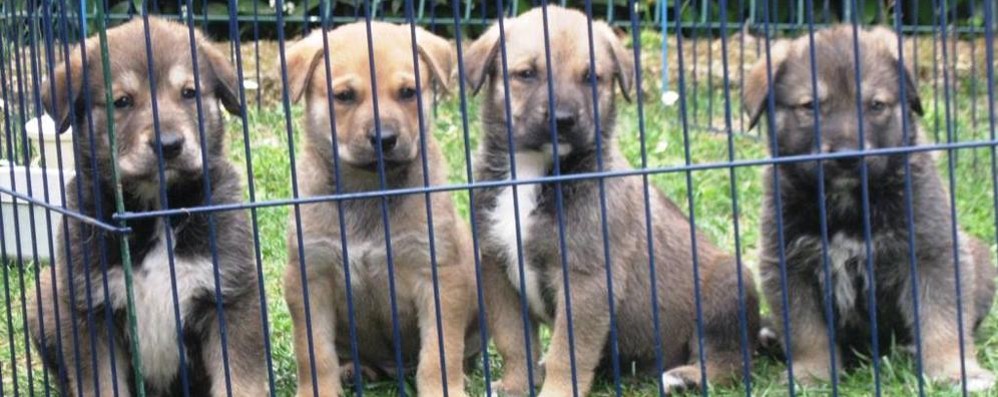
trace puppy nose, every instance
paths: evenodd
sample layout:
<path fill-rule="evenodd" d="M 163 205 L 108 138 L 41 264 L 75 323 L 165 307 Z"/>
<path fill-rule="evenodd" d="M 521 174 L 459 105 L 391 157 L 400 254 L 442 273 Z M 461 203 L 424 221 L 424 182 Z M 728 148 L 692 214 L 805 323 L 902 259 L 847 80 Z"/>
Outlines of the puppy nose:
<path fill-rule="evenodd" d="M 567 110 L 555 110 L 555 117 L 556 125 L 559 131 L 570 129 L 574 126 L 576 122 L 576 118 L 575 113 Z"/>
<path fill-rule="evenodd" d="M 381 129 L 380 134 L 380 138 L 377 132 L 372 130 L 369 134 L 369 140 L 372 146 L 376 149 L 380 146 L 382 153 L 387 153 L 396 147 L 398 135 L 393 129 Z"/>
<path fill-rule="evenodd" d="M 861 156 L 855 155 L 857 156 L 849 156 L 836 158 L 834 162 L 837 167 L 845 170 L 849 170 L 858 168 L 862 160 Z M 830 153 L 836 153 L 853 152 L 858 150 L 857 148 L 850 146 L 839 146 L 831 148 Z"/>
<path fill-rule="evenodd" d="M 182 153 L 185 140 L 184 136 L 180 134 L 164 134 L 166 133 L 160 135 L 160 141 L 162 148 L 162 155 L 165 160 L 171 160 L 176 158 Z M 157 143 L 155 137 L 148 143 L 153 151 L 157 151 Z"/>

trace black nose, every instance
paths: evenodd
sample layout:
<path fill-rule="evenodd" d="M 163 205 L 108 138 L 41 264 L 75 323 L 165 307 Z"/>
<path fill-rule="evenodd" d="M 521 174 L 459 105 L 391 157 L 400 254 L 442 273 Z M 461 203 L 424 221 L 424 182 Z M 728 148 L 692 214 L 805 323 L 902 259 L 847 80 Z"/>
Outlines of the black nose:
<path fill-rule="evenodd" d="M 576 117 L 575 113 L 570 111 L 564 110 L 556 110 L 555 115 L 556 126 L 560 132 L 562 131 L 570 129 L 575 126 L 576 122 Z"/>
<path fill-rule="evenodd" d="M 167 134 L 165 133 L 160 135 L 160 141 L 162 148 L 162 155 L 165 160 L 171 160 L 176 158 L 182 153 L 185 140 L 184 136 L 180 134 Z M 148 143 L 154 152 L 157 150 L 157 143 L 155 138 Z"/>
<path fill-rule="evenodd" d="M 371 131 L 369 134 L 369 140 L 372 146 L 376 149 L 380 146 L 382 153 L 387 153 L 396 147 L 398 135 L 394 130 L 386 129 L 381 129 L 380 135 L 375 131 Z"/>
<path fill-rule="evenodd" d="M 841 157 L 834 159 L 834 163 L 839 169 L 847 170 L 858 169 L 863 157 L 859 155 L 851 155 L 849 156 Z M 857 151 L 859 149 L 852 147 L 839 147 L 835 148 L 832 148 L 831 153 L 837 154 L 841 153 Z"/>

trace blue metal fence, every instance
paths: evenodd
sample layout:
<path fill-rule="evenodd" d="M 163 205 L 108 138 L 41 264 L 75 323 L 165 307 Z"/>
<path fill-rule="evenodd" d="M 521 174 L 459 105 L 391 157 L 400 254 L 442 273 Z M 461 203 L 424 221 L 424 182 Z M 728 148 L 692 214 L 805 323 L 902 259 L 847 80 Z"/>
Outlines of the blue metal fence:
<path fill-rule="evenodd" d="M 240 111 L 226 121 L 226 140 L 242 144 L 226 154 L 244 165 L 246 195 L 235 201 L 216 201 L 211 194 L 224 181 L 213 181 L 206 171 L 197 190 L 205 195 L 196 205 L 173 206 L 167 184 L 159 183 L 154 208 L 128 208 L 118 167 L 121 142 L 115 133 L 112 62 L 108 57 L 109 27 L 133 18 L 144 20 L 145 64 L 155 63 L 148 15 L 157 15 L 162 2 L 126 2 L 123 11 L 106 2 L 14 1 L 0 7 L 0 106 L 3 110 L 3 136 L 0 137 L 0 257 L 4 278 L 4 324 L 0 350 L 8 357 L 0 362 L 0 395 L 83 395 L 85 390 L 107 390 L 98 374 L 85 375 L 82 368 L 101 368 L 94 352 L 107 348 L 113 391 L 131 384 L 137 395 L 146 395 L 145 368 L 138 337 L 120 339 L 91 330 L 96 325 L 138 336 L 140 325 L 132 291 L 134 240 L 139 228 L 163 229 L 172 295 L 161 299 L 170 301 L 179 366 L 178 389 L 167 394 L 196 395 L 191 386 L 206 374 L 192 366 L 180 293 L 185 281 L 176 278 L 176 218 L 203 217 L 212 271 L 210 315 L 217 322 L 225 391 L 217 394 L 239 395 L 241 389 L 232 382 L 229 346 L 243 342 L 229 338 L 242 325 L 226 321 L 219 235 L 231 231 L 217 228 L 218 217 L 229 212 L 248 215 L 254 288 L 262 331 L 260 362 L 265 363 L 268 394 L 292 395 L 297 384 L 288 315 L 276 289 L 276 270 L 267 263 L 299 267 L 311 380 L 318 379 L 312 313 L 330 303 L 310 301 L 305 232 L 302 226 L 302 206 L 332 203 L 338 224 L 328 226 L 332 236 L 338 232 L 348 319 L 349 357 L 364 357 L 358 342 L 363 333 L 354 320 L 358 313 L 372 308 L 357 305 L 344 212 L 351 201 L 376 200 L 384 241 L 394 361 L 390 363 L 401 374 L 405 368 L 390 213 L 393 198 L 421 196 L 424 201 L 435 327 L 439 350 L 436 354 L 444 359 L 444 318 L 432 202 L 438 195 L 468 196 L 462 203 L 474 203 L 476 194 L 488 189 L 508 188 L 513 192 L 519 291 L 528 291 L 518 190 L 535 185 L 552 186 L 559 249 L 553 264 L 567 315 L 568 356 L 575 393 L 580 393 L 575 336 L 581 326 L 573 323 L 564 186 L 584 181 L 596 181 L 598 194 L 592 212 L 599 214 L 609 328 L 604 358 L 610 371 L 599 381 L 593 394 L 664 395 L 670 386 L 659 376 L 630 377 L 618 345 L 618 309 L 613 296 L 627 286 L 615 284 L 612 264 L 616 257 L 609 222 L 606 180 L 640 176 L 652 306 L 654 373 L 665 372 L 652 207 L 654 190 L 675 174 L 683 179 L 671 196 L 689 219 L 694 293 L 696 344 L 688 348 L 698 366 L 702 394 L 797 394 L 801 385 L 782 383 L 778 373 L 795 380 L 792 317 L 771 319 L 783 336 L 785 367 L 775 357 L 757 356 L 750 327 L 749 293 L 758 286 L 742 278 L 742 269 L 758 269 L 751 251 L 759 236 L 748 242 L 744 213 L 765 211 L 750 206 L 763 193 L 745 188 L 750 183 L 771 186 L 776 214 L 782 214 L 781 174 L 770 172 L 771 180 L 746 181 L 743 171 L 816 162 L 818 197 L 826 197 L 826 175 L 822 163 L 859 157 L 860 218 L 864 252 L 876 252 L 869 192 L 878 182 L 869 178 L 865 158 L 901 156 L 904 160 L 904 211 L 893 216 L 905 219 L 907 247 L 904 248 L 912 285 L 920 285 L 910 157 L 931 151 L 946 160 L 939 172 L 945 180 L 957 315 L 952 319 L 959 335 L 960 394 L 968 395 L 969 380 L 963 330 L 973 324 L 961 308 L 975 304 L 962 292 L 959 242 L 966 238 L 959 223 L 993 224 L 993 228 L 976 227 L 971 233 L 987 240 L 990 257 L 998 227 L 998 157 L 996 155 L 995 12 L 993 1 L 932 2 L 931 25 L 919 24 L 919 7 L 931 7 L 912 0 L 911 4 L 862 1 L 588 1 L 573 5 L 588 15 L 587 36 L 576 38 L 587 49 L 590 70 L 597 69 L 593 19 L 603 19 L 624 30 L 636 72 L 634 100 L 617 111 L 618 120 L 633 115 L 632 131 L 618 129 L 613 139 L 632 139 L 634 169 L 609 169 L 600 155 L 594 171 L 562 172 L 554 84 L 546 85 L 547 117 L 552 149 L 552 172 L 539 178 L 517 178 L 517 159 L 512 149 L 509 156 L 510 179 L 476 180 L 473 148 L 484 132 L 474 127 L 476 100 L 467 88 L 466 37 L 498 24 L 501 92 L 511 92 L 504 23 L 535 5 L 544 11 L 544 61 L 553 66 L 546 2 L 397 1 L 400 11 L 387 2 L 351 2 L 354 14 L 348 15 L 348 3 L 317 1 L 317 9 L 303 2 L 304 12 L 285 16 L 285 1 L 273 3 L 226 1 L 224 14 L 191 0 L 169 5 L 179 10 L 200 10 L 166 15 L 185 24 L 193 70 L 205 70 L 196 29 L 228 32 L 216 37 L 227 41 L 238 87 L 234 90 Z M 376 144 L 378 189 L 354 192 L 342 185 L 341 157 L 332 155 L 333 185 L 324 194 L 303 194 L 298 177 L 305 117 L 291 95 L 286 45 L 292 33 L 321 29 L 326 102 L 335 103 L 331 52 L 325 32 L 350 21 L 365 21 L 367 36 L 357 47 L 366 46 L 370 75 L 376 75 L 372 21 L 389 21 L 410 24 L 410 41 L 416 44 L 418 26 L 448 35 L 454 41 L 456 79 L 452 97 L 430 103 L 420 93 L 438 88 L 423 86 L 420 72 L 414 67 L 421 185 L 392 187 L 386 177 L 386 156 Z M 865 148 L 868 132 L 859 124 L 857 150 L 829 153 L 822 149 L 822 116 L 817 73 L 811 73 L 815 152 L 803 155 L 780 155 L 776 134 L 748 133 L 739 98 L 750 63 L 745 56 L 769 64 L 765 81 L 777 80 L 774 49 L 784 37 L 807 37 L 811 65 L 816 64 L 815 33 L 835 21 L 851 25 L 854 59 L 861 59 L 858 31 L 871 21 L 903 33 L 897 36 L 899 77 L 910 61 L 923 93 L 932 93 L 920 142 L 914 142 L 909 108 L 901 105 L 902 144 L 890 147 Z M 739 315 L 729 320 L 737 324 L 740 362 L 736 385 L 709 386 L 697 224 L 719 222 L 732 228 L 722 234 L 734 237 L 724 248 L 734 255 Z M 872 375 L 866 384 L 875 396 L 903 390 L 925 396 L 941 389 L 925 378 L 923 339 L 920 316 L 925 297 L 911 288 L 913 364 L 902 377 L 916 384 L 898 383 L 897 375 L 886 376 L 876 284 L 866 286 L 871 346 L 867 364 Z M 506 366 L 490 344 L 489 308 L 483 291 L 482 226 L 474 205 L 467 205 L 476 284 L 479 356 L 471 370 L 469 393 L 494 395 L 493 382 Z M 430 179 L 429 142 L 438 134 L 423 110 L 441 107 L 452 124 L 448 157 L 456 167 L 447 183 L 437 183 Z M 351 361 L 354 395 L 412 395 L 411 377 L 398 376 L 388 383 L 365 380 L 366 369 L 359 359 Z M 548 341 L 533 339 L 530 328 L 537 326 L 525 292 L 519 296 L 528 384 L 542 384 L 544 367 L 530 358 L 534 350 Z M 161 77 L 151 68 L 141 77 L 152 98 L 150 105 L 157 161 L 155 180 L 168 180 L 156 83 Z M 699 172 L 723 171 L 726 179 L 723 213 L 705 211 L 700 195 L 706 182 L 696 180 Z M 821 278 L 825 286 L 834 285 L 827 209 L 823 201 L 817 213 L 798 215 L 815 218 L 820 229 Z M 288 211 L 297 264 L 268 256 L 286 237 L 264 217 L 276 210 Z M 218 110 L 194 95 L 201 163 L 207 169 L 212 132 L 205 130 Z M 837 310 L 833 288 L 819 289 L 828 352 L 836 352 Z M 47 112 L 55 119 L 52 127 L 44 127 L 45 97 L 57 98 L 57 84 L 81 90 L 82 103 Z M 843 378 L 838 354 L 830 354 L 831 395 L 848 394 L 864 382 L 855 378 Z M 787 273 L 794 267 L 781 243 L 774 255 L 781 268 L 781 302 L 768 305 L 792 305 Z M 261 167 L 288 166 L 280 193 L 270 185 L 260 188 Z M 55 153 L 43 149 L 61 127 L 63 111 L 74 129 L 69 146 L 55 145 Z M 659 145 L 683 145 L 677 163 L 662 163 L 649 158 Z M 123 273 L 128 306 L 123 312 L 110 305 L 117 271 Z M 763 105 L 768 127 L 777 125 L 779 103 L 771 90 Z M 607 137 L 601 129 L 599 105 L 593 108 L 595 153 L 602 153 Z M 696 141 L 722 140 L 713 159 L 697 158 Z M 377 95 L 373 96 L 373 139 L 380 142 L 385 136 Z M 72 54 L 83 47 L 81 74 L 69 73 L 65 83 L 58 83 L 57 70 L 74 68 Z M 262 145 L 280 146 L 280 163 L 261 162 L 256 150 Z M 982 366 L 993 369 L 997 349 L 990 341 L 981 342 Z M 855 91 L 858 119 L 861 119 L 866 88 L 857 77 L 849 88 Z M 332 104 L 329 109 L 332 154 L 341 153 Z M 738 146 L 742 141 L 767 149 L 769 154 L 744 157 Z M 984 197 L 959 198 L 966 185 L 989 186 Z M 82 299 L 86 310 L 60 306 L 58 289 L 68 288 L 69 304 Z M 593 103 L 600 103 L 599 79 L 595 73 L 586 77 Z M 85 279 L 84 292 L 74 282 L 61 283 L 53 263 L 64 266 L 68 280 Z M 871 276 L 878 269 L 873 255 L 864 255 L 862 267 Z M 92 92 L 90 72 L 103 76 L 100 97 Z M 113 202 L 95 201 L 96 209 L 72 206 L 110 194 Z M 899 83 L 899 104 L 918 93 Z M 505 120 L 514 120 L 510 95 L 504 96 Z M 55 344 L 32 342 L 32 333 L 53 336 Z M 440 367 L 446 395 L 460 394 L 446 388 L 448 373 L 457 369 Z M 195 72 L 192 83 L 199 94 L 207 82 Z M 779 215 L 775 224 L 779 241 L 784 241 L 784 221 Z M 515 147 L 514 129 L 507 123 L 507 147 Z M 70 240 L 81 235 L 97 241 L 75 246 Z M 920 42 L 930 46 L 933 56 L 920 58 Z M 43 362 L 73 363 L 47 372 Z M 421 50 L 412 44 L 411 61 L 420 64 Z M 102 277 L 83 277 L 71 263 L 81 263 L 86 274 L 98 274 Z M 276 47 L 275 59 L 268 59 L 261 47 Z M 546 81 L 553 81 L 558 71 L 546 67 Z M 321 395 L 320 385 L 298 395 Z M 36 331 L 31 329 L 27 318 L 41 318 Z M 997 328 L 986 320 L 981 332 L 993 332 Z M 269 75 L 264 69 L 269 61 L 279 66 Z M 106 144 L 111 167 L 99 153 Z M 261 139 L 259 129 L 270 129 L 275 134 Z M 383 83 L 371 78 L 370 93 Z M 855 62 L 854 76 L 867 73 Z M 100 121 L 109 123 L 106 134 L 101 135 Z M 662 142 L 672 132 L 679 142 Z M 45 305 L 50 305 L 54 317 L 45 317 Z M 72 320 L 46 324 L 44 318 Z M 87 59 L 96 50 L 101 59 Z M 447 19 L 434 13 L 447 10 Z"/>

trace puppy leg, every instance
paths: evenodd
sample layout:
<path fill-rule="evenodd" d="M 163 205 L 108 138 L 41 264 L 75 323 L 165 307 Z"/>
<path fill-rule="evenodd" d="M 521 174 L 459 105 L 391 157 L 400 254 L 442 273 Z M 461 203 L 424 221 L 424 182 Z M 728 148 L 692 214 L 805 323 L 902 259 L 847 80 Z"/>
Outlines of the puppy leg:
<path fill-rule="evenodd" d="M 751 276 L 747 269 L 743 269 L 744 301 L 744 308 L 746 319 L 747 346 L 742 346 L 741 341 L 742 324 L 738 320 L 742 309 L 739 305 L 738 288 L 734 262 L 726 260 L 717 265 L 707 267 L 708 271 L 701 286 L 704 339 L 703 343 L 707 378 L 711 384 L 725 385 L 739 379 L 745 365 L 752 365 L 743 361 L 743 347 L 751 357 L 759 327 L 758 299 Z M 701 388 L 701 368 L 698 351 L 699 345 L 695 331 L 690 343 L 693 353 L 693 364 L 675 368 L 664 373 L 662 380 L 666 393 Z"/>
<path fill-rule="evenodd" d="M 81 396 L 113 396 L 129 397 L 128 382 L 131 369 L 130 361 L 126 354 L 126 347 L 121 344 L 115 335 L 109 335 L 105 327 L 104 311 L 99 309 L 93 311 L 93 322 L 87 322 L 87 311 L 78 311 L 76 315 L 79 357 L 74 349 L 72 334 L 73 327 L 71 310 L 76 310 L 64 300 L 59 300 L 60 308 L 60 315 L 57 319 L 51 306 L 59 297 L 54 295 L 50 277 L 40 278 L 40 294 L 44 303 L 42 318 L 37 316 L 37 302 L 32 298 L 27 319 L 30 333 L 36 345 L 45 343 L 50 357 L 44 358 L 51 373 L 56 374 L 61 370 L 65 370 L 67 379 L 66 395 L 75 396 L 77 391 L 82 392 Z M 55 326 L 61 326 L 63 338 L 63 361 L 50 360 L 56 356 Z M 112 369 L 109 343 L 114 343 L 114 372 Z M 44 321 L 45 335 L 41 334 L 41 321 Z"/>
<path fill-rule="evenodd" d="M 960 330 L 957 326 L 957 314 L 955 282 L 952 270 L 952 265 L 945 262 L 936 262 L 933 266 L 923 265 L 919 274 L 921 303 L 921 330 L 923 349 L 923 362 L 926 375 L 934 380 L 958 385 L 966 375 L 966 386 L 969 391 L 980 391 L 989 389 L 995 385 L 995 375 L 979 366 L 977 360 L 973 337 L 974 305 L 972 300 L 966 298 L 972 295 L 975 269 L 969 253 L 961 252 L 961 285 L 964 298 L 962 302 L 962 328 L 964 360 L 961 367 L 960 346 Z M 965 368 L 965 374 L 960 370 Z"/>
<path fill-rule="evenodd" d="M 340 266 L 342 262 L 340 252 L 331 243 L 311 242 L 306 242 L 306 277 L 309 293 L 311 329 L 307 326 L 301 273 L 297 250 L 291 243 L 289 247 L 289 262 L 284 274 L 284 295 L 292 318 L 294 333 L 294 345 L 297 365 L 298 381 L 298 396 L 313 396 L 313 390 L 317 390 L 319 396 L 339 396 L 341 389 L 338 359 L 335 348 L 335 292 L 344 286 L 335 285 L 332 266 Z M 313 357 L 316 378 L 312 379 L 312 369 Z M 309 344 L 310 337 L 312 341 L 312 348 L 310 353 Z"/>
<path fill-rule="evenodd" d="M 598 273 L 593 275 L 573 273 L 570 277 L 573 335 L 576 376 L 575 386 L 579 395 L 588 394 L 596 368 L 599 364 L 604 346 L 607 342 L 610 326 L 607 302 L 608 293 L 604 276 Z M 568 316 L 565 309 L 564 292 L 559 289 L 554 326 L 549 347 L 544 357 L 545 369 L 545 380 L 540 396 L 545 397 L 568 396 L 573 395 L 573 383 L 570 352 L 572 352 L 568 336 Z M 561 276 L 556 276 L 555 280 L 562 280 Z"/>
<path fill-rule="evenodd" d="M 257 296 L 253 294 L 240 304 L 230 305 L 224 312 L 226 322 L 228 369 L 232 396 L 262 396 L 268 393 L 267 375 L 265 367 L 262 327 Z M 222 343 L 219 331 L 219 323 L 217 313 L 213 311 L 207 331 L 205 344 L 202 351 L 202 357 L 211 379 L 211 392 L 213 396 L 228 396 L 228 391 L 225 381 L 226 362 L 223 358 Z"/>
<path fill-rule="evenodd" d="M 456 266 L 444 266 L 439 268 L 438 279 L 440 290 L 442 337 L 446 370 L 446 391 L 448 396 L 465 396 L 464 385 L 464 376 L 465 332 L 475 312 L 467 309 L 474 304 L 474 298 L 469 294 L 471 286 L 465 284 L 466 277 L 464 268 Z M 419 318 L 421 345 L 416 381 L 419 395 L 445 396 L 441 369 L 440 344 L 435 306 L 431 281 L 426 276 L 426 284 L 417 287 L 421 290 Z"/>
<path fill-rule="evenodd" d="M 497 350 L 503 360 L 503 376 L 491 386 L 495 391 L 509 395 L 527 395 L 530 388 L 527 363 L 529 359 L 532 365 L 535 382 L 541 382 L 537 364 L 540 350 L 537 321 L 531 321 L 529 332 L 531 344 L 530 358 L 527 358 L 523 319 L 521 309 L 521 301 L 519 295 L 510 283 L 501 265 L 488 259 L 487 255 L 482 255 L 483 261 L 482 268 L 483 290 L 488 328 Z"/>
<path fill-rule="evenodd" d="M 790 345 L 794 375 L 796 381 L 806 384 L 816 381 L 828 381 L 831 377 L 831 355 L 826 324 L 823 314 L 823 307 L 813 292 L 814 285 L 793 274 L 788 274 L 788 300 L 792 306 L 785 309 L 782 305 L 780 275 L 776 263 L 765 263 L 764 268 L 764 286 L 773 314 L 774 331 L 778 333 L 785 347 L 788 340 L 783 333 L 784 316 L 789 319 L 791 328 Z M 836 344 L 835 353 L 838 372 L 842 370 L 841 355 Z"/>

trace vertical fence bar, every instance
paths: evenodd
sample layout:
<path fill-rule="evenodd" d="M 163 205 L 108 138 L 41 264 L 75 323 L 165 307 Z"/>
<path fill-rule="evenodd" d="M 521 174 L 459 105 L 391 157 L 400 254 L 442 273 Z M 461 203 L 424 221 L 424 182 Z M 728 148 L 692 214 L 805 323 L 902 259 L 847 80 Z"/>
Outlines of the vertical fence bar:
<path fill-rule="evenodd" d="M 911 284 L 915 286 L 921 285 L 919 278 L 916 257 L 916 249 L 913 195 L 911 172 L 910 156 L 907 152 L 904 156 L 905 194 L 905 211 L 908 234 L 908 259 L 912 280 Z M 921 331 L 920 294 L 917 288 L 912 288 L 913 324 L 913 335 L 915 339 L 915 348 L 918 390 L 919 396 L 924 397 L 925 393 L 923 350 Z M 918 96 L 918 92 L 908 93 L 906 85 L 899 80 L 899 91 L 900 103 L 905 104 L 901 107 L 902 111 L 902 145 L 906 147 L 911 146 L 914 141 L 913 134 L 918 132 L 917 126 L 910 126 L 911 116 L 908 104 L 908 95 Z M 898 40 L 898 67 L 897 71 L 900 76 L 906 73 L 904 49 L 904 38 L 901 27 L 901 5 L 895 5 L 894 22 Z M 917 69 L 913 69 L 915 75 L 909 77 L 917 82 Z M 918 34 L 912 34 L 913 41 Z"/>
<path fill-rule="evenodd" d="M 514 137 L 512 125 L 512 111 L 506 41 L 503 0 L 496 0 L 497 20 L 499 35 L 499 51 L 503 85 L 504 109 L 506 124 L 508 154 L 510 163 L 510 180 L 517 180 L 517 174 Z M 528 381 L 528 392 L 531 397 L 536 395 L 534 388 L 535 382 L 533 348 L 532 331 L 534 327 L 531 323 L 527 298 L 525 293 L 520 293 L 520 299 L 521 317 L 523 322 L 524 344 Z M 518 188 L 518 184 L 511 184 L 514 214 L 514 222 L 516 231 L 517 265 L 520 291 L 527 291 L 525 276 L 525 259 L 523 247 Z"/>
<path fill-rule="evenodd" d="M 107 22 L 105 15 L 107 4 L 97 6 L 97 17 L 100 51 L 105 94 L 105 110 L 107 114 L 107 131 L 111 157 L 111 177 L 114 182 L 114 189 L 115 212 L 121 213 L 125 211 L 120 178 L 120 172 L 117 161 L 118 147 L 115 131 L 115 127 L 110 62 L 107 34 Z M 120 244 L 121 258 L 126 290 L 128 327 L 132 335 L 138 335 L 138 328 L 136 315 L 131 254 L 127 238 L 120 238 Z M 130 338 L 132 366 L 137 397 L 145 397 L 142 361 L 138 338 Z M 105 296 L 109 296 L 107 274 L 107 261 L 103 260 Z M 110 305 L 106 305 L 106 314 L 109 318 Z M 109 336 L 109 346 L 113 346 L 115 342 L 110 340 Z M 109 324 L 108 331 L 114 329 L 113 325 Z"/>
<path fill-rule="evenodd" d="M 959 234 L 957 223 L 955 167 L 957 162 L 955 149 L 948 149 L 947 170 L 949 178 L 949 199 L 951 223 L 952 242 L 956 303 L 957 314 L 956 319 L 958 331 L 960 366 L 961 390 L 963 397 L 968 395 L 967 381 L 966 354 L 964 346 L 965 339 L 964 334 L 964 322 L 962 309 L 963 305 L 961 279 L 959 239 Z M 940 27 L 942 47 L 943 87 L 945 120 L 947 144 L 956 142 L 955 111 L 951 114 L 951 99 L 954 94 L 949 82 L 950 74 L 947 70 L 947 60 L 948 54 L 946 46 L 946 12 L 940 12 Z M 946 0 L 942 0 L 943 11 L 946 7 Z M 953 75 L 955 80 L 955 69 Z M 953 85 L 957 84 L 954 80 Z"/>
<path fill-rule="evenodd" d="M 183 318 L 181 313 L 178 283 L 176 273 L 175 237 L 171 223 L 165 219 L 161 222 L 166 245 L 167 265 L 169 270 L 174 326 L 178 354 L 179 374 L 182 395 L 186 397 L 190 395 L 190 375 L 188 370 L 186 348 L 184 341 Z M 161 208 L 169 208 L 169 202 L 166 183 L 167 184 L 161 136 L 162 132 L 160 126 L 156 77 L 154 73 L 154 63 L 149 22 L 148 1 L 145 1 L 142 8 L 142 21 L 143 25 L 147 68 L 147 76 L 150 92 L 153 128 L 157 161 L 158 193 L 159 204 Z M 196 74 L 197 68 L 193 68 Z"/>
<path fill-rule="evenodd" d="M 488 349 L 489 339 L 489 334 L 485 301 L 483 292 L 482 273 L 478 228 L 475 205 L 471 204 L 469 208 L 469 215 L 473 248 L 473 257 L 475 265 L 475 274 L 477 290 L 476 297 L 479 309 L 478 314 L 478 324 L 480 331 L 480 346 L 485 390 L 488 397 L 493 396 L 491 381 L 491 368 Z M 464 62 L 462 39 L 461 18 L 459 10 L 459 0 L 451 0 L 452 12 L 454 23 L 455 46 L 457 59 L 459 106 L 460 106 L 462 135 L 464 148 L 465 174 L 469 185 L 474 183 L 474 177 L 471 154 L 472 148 L 470 138 L 466 86 L 466 73 Z M 475 189 L 468 188 L 469 203 L 475 203 Z M 467 4 L 469 11 L 471 7 L 470 0 Z"/>
<path fill-rule="evenodd" d="M 276 16 L 279 62 L 281 85 L 281 99 L 287 138 L 292 196 L 295 200 L 300 197 L 298 183 L 291 107 L 288 89 L 288 79 L 284 32 L 285 26 L 283 6 L 283 0 L 276 0 Z M 295 202 L 293 209 L 296 237 L 298 244 L 298 262 L 301 279 L 304 310 L 310 371 L 310 379 L 317 380 L 313 331 L 311 315 L 311 303 L 309 299 L 305 252 L 304 245 L 303 229 L 301 223 L 301 205 Z M 313 397 L 319 395 L 318 384 L 313 381 L 312 390 Z"/>
<path fill-rule="evenodd" d="M 774 201 L 773 205 L 776 218 L 778 262 L 781 292 L 781 305 L 784 309 L 782 317 L 784 351 L 787 364 L 787 380 L 794 380 L 791 326 L 786 308 L 789 307 L 788 294 L 787 269 L 784 233 L 782 201 L 780 189 L 780 175 L 776 168 L 772 172 L 772 185 Z M 773 71 L 774 61 L 771 51 L 770 30 L 770 0 L 763 0 L 763 31 L 765 39 L 764 50 L 764 55 L 766 66 L 767 93 L 766 98 L 766 126 L 769 130 L 769 142 L 771 158 L 779 158 L 779 151 L 775 132 L 775 111 L 776 107 L 773 84 L 775 80 Z M 787 384 L 789 397 L 796 396 L 794 381 L 788 381 Z"/>
<path fill-rule="evenodd" d="M 233 41 L 237 78 L 239 85 L 238 91 L 240 110 L 240 119 L 243 133 L 244 153 L 246 157 L 246 169 L 248 196 L 250 204 L 256 201 L 252 154 L 250 146 L 249 124 L 247 102 L 245 90 L 239 27 L 236 11 L 237 5 L 236 0 L 229 0 L 229 36 Z M 258 212 L 256 208 L 250 209 L 254 248 L 254 254 L 257 276 L 257 288 L 259 289 L 262 333 L 264 345 L 264 352 L 267 369 L 269 393 L 271 397 L 276 396 L 275 376 L 273 366 L 272 349 L 269 328 L 269 321 L 266 297 L 266 287 L 263 274 L 263 262 L 259 226 Z M 258 95 L 261 90 L 258 77 Z M 259 71 L 259 61 L 256 67 Z"/>
<path fill-rule="evenodd" d="M 351 357 L 360 357 L 357 339 L 357 334 L 351 276 L 349 248 L 347 241 L 346 225 L 342 200 L 337 200 L 336 203 L 343 258 L 344 282 L 346 293 L 346 299 L 348 318 L 348 329 L 350 340 Z M 331 153 L 337 154 L 339 145 L 337 132 L 332 84 L 332 67 L 330 60 L 328 38 L 328 32 L 331 28 L 330 13 L 326 12 L 322 16 L 321 22 L 322 26 L 323 57 L 325 69 L 327 109 L 330 119 Z M 354 389 L 357 396 L 363 396 L 363 385 L 361 360 L 353 360 L 354 374 Z M 333 155 L 335 182 L 335 192 L 338 194 L 343 192 L 339 155 Z M 328 10 L 331 2 L 327 1 L 323 3 Z"/>
<path fill-rule="evenodd" d="M 706 397 L 710 394 L 707 380 L 706 359 L 706 353 L 704 349 L 704 330 L 702 310 L 701 294 L 695 212 L 695 204 L 693 196 L 692 171 L 688 170 L 685 173 L 691 242 L 691 248 L 696 319 L 697 351 L 701 374 L 702 395 Z M 691 159 L 689 133 L 689 122 L 687 112 L 687 105 L 686 88 L 684 74 L 684 62 L 682 42 L 682 37 L 679 20 L 677 20 L 677 66 L 680 118 L 683 133 L 684 153 L 684 162 L 687 167 L 692 164 Z M 676 14 L 680 14 L 680 7 L 679 2 L 674 2 Z M 694 66 L 697 59 L 694 54 Z M 694 35 L 694 52 L 696 48 Z"/>
<path fill-rule="evenodd" d="M 431 270 L 431 279 L 433 291 L 435 323 L 437 328 L 438 350 L 440 361 L 441 380 L 443 387 L 444 397 L 449 396 L 446 360 L 444 341 L 442 314 L 440 299 L 440 290 L 433 217 L 431 206 L 431 195 L 427 190 L 424 194 L 425 208 L 427 219 L 427 232 Z M 416 96 L 417 119 L 419 124 L 419 147 L 423 177 L 422 183 L 424 188 L 428 188 L 430 184 L 429 168 L 427 157 L 427 146 L 426 115 L 424 115 L 423 89 L 419 65 L 419 55 L 413 6 L 413 0 L 405 0 L 405 6 L 406 21 L 409 25 L 412 57 Z M 456 391 L 460 393 L 464 391 Z"/>
<path fill-rule="evenodd" d="M 745 389 L 745 397 L 751 397 L 752 389 L 750 340 L 746 302 L 745 282 L 743 278 L 742 244 L 740 237 L 740 210 L 737 186 L 737 174 L 734 167 L 728 167 L 730 184 L 729 189 L 731 196 L 732 223 L 735 242 L 734 248 L 738 294 L 738 313 L 740 345 L 742 356 L 743 367 L 742 379 Z M 728 32 L 727 28 L 728 12 L 728 0 L 720 0 L 719 6 L 721 25 L 721 47 L 723 79 L 724 121 L 724 131 L 727 137 L 727 160 L 732 163 L 735 159 L 734 138 L 731 103 L 728 54 Z M 755 288 L 753 284 L 749 288 Z"/>

